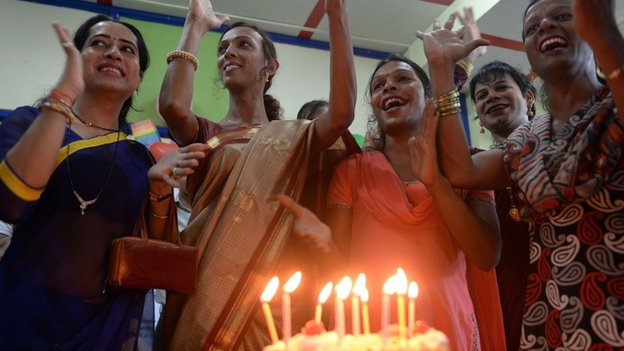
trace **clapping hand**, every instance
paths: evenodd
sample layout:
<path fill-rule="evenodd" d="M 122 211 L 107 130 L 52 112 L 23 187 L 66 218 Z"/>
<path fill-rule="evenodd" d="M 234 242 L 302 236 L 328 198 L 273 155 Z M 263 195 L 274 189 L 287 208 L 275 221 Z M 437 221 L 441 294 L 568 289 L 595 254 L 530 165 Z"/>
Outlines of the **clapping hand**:
<path fill-rule="evenodd" d="M 603 35 L 607 32 L 618 33 L 617 23 L 614 15 L 615 11 L 615 2 L 612 0 L 575 0 L 573 6 L 573 18 L 575 27 L 578 32 L 586 41 L 591 42 L 594 37 L 599 37 Z"/>
<path fill-rule="evenodd" d="M 460 30 L 460 38 L 461 36 L 465 45 L 466 45 L 475 39 L 481 39 L 481 35 L 479 27 L 477 26 L 472 7 L 465 7 L 464 10 L 463 15 L 458 11 L 455 12 L 455 16 L 459 19 L 463 26 Z M 487 52 L 487 45 L 481 45 L 474 49 L 468 56 L 471 62 L 475 62 L 477 58 L 483 55 Z"/>
<path fill-rule="evenodd" d="M 479 47 L 485 45 L 489 45 L 490 42 L 480 37 L 474 38 L 470 38 L 465 32 L 464 28 L 454 31 L 452 30 L 457 14 L 453 13 L 442 27 L 437 19 L 433 25 L 433 31 L 429 33 L 419 32 L 416 33 L 417 37 L 423 40 L 425 54 L 429 62 L 443 59 L 456 62 L 467 56 L 474 50 Z"/>
<path fill-rule="evenodd" d="M 217 15 L 214 11 L 210 0 L 190 0 L 189 6 L 189 10 L 187 16 L 187 21 L 191 21 L 193 20 L 197 21 L 205 26 L 205 30 L 206 32 L 212 29 L 220 28 L 223 23 L 229 20 L 228 16 Z"/>
<path fill-rule="evenodd" d="M 340 15 L 340 14 L 345 12 L 346 10 L 346 0 L 325 0 L 325 10 L 326 12 L 329 16 L 334 15 Z"/>
<path fill-rule="evenodd" d="M 429 189 L 443 178 L 437 160 L 436 137 L 438 117 L 434 115 L 433 103 L 428 101 L 422 116 L 417 135 L 409 140 L 410 149 L 411 169 L 415 177 Z"/>
<path fill-rule="evenodd" d="M 71 104 L 78 96 L 82 94 L 85 85 L 83 75 L 83 63 L 81 55 L 79 51 L 75 46 L 70 32 L 63 26 L 59 23 L 54 23 L 53 27 L 64 51 L 65 51 L 67 59 L 63 73 L 59 81 L 54 89 L 60 92 L 72 101 L 65 101 Z"/>
<path fill-rule="evenodd" d="M 150 180 L 163 181 L 171 186 L 180 188 L 182 185 L 182 178 L 194 173 L 194 168 L 199 165 L 199 160 L 205 158 L 205 152 L 211 147 L 205 143 L 195 143 L 187 146 L 176 149 L 166 154 L 154 165 L 149 169 L 148 176 Z"/>

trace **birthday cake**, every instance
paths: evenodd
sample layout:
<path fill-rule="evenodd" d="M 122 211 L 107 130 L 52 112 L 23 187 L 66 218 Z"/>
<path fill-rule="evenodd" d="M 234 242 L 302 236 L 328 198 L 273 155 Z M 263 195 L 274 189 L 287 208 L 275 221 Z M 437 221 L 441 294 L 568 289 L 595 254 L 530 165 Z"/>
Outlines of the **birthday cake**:
<path fill-rule="evenodd" d="M 390 336 L 385 338 L 379 333 L 354 335 L 346 334 L 341 339 L 336 331 L 326 332 L 323 327 L 309 322 L 302 330 L 302 332 L 295 335 L 288 340 L 288 348 L 283 340 L 265 347 L 262 351 L 280 351 L 284 350 L 293 351 L 446 351 L 450 350 L 449 341 L 447 337 L 443 332 L 427 326 L 424 322 L 417 323 L 417 327 L 413 330 L 410 337 L 399 338 L 393 327 L 389 332 Z"/>

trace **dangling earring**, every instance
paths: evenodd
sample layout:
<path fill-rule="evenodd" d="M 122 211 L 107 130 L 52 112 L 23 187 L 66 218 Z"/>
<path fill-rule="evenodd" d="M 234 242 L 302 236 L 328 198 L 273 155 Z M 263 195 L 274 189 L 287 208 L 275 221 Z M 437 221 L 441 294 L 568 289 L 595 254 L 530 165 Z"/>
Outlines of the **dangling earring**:
<path fill-rule="evenodd" d="M 481 134 L 485 134 L 485 132 L 484 125 L 481 123 L 479 123 L 480 127 L 479 133 Z"/>
<path fill-rule="evenodd" d="M 528 106 L 527 115 L 529 118 L 530 120 L 534 115 L 534 113 L 532 109 L 533 109 L 533 104 L 531 104 Z"/>
<path fill-rule="evenodd" d="M 225 89 L 224 84 L 223 86 L 223 82 L 222 80 L 218 80 L 217 85 L 221 90 Z"/>
<path fill-rule="evenodd" d="M 269 83 L 267 82 L 269 82 L 270 74 L 269 72 L 265 72 L 265 82 Z"/>

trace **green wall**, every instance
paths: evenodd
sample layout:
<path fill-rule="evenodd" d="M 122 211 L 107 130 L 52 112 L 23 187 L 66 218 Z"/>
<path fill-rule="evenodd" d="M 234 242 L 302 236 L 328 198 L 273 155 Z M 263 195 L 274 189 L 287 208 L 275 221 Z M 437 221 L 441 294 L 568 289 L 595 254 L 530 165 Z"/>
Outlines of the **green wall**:
<path fill-rule="evenodd" d="M 165 123 L 156 111 L 156 103 L 167 66 L 165 57 L 167 53 L 176 49 L 183 27 L 143 21 L 126 18 L 122 18 L 123 21 L 133 24 L 142 32 L 150 52 L 150 65 L 145 75 L 139 92 L 135 97 L 134 105 L 137 111 L 130 111 L 128 121 L 136 121 L 151 118 L 155 124 L 163 126 Z M 221 119 L 227 111 L 228 103 L 228 92 L 216 84 L 218 76 L 216 66 L 216 47 L 221 33 L 209 32 L 203 37 L 198 56 L 200 66 L 195 76 L 193 105 L 192 110 L 198 115 L 217 121 Z"/>

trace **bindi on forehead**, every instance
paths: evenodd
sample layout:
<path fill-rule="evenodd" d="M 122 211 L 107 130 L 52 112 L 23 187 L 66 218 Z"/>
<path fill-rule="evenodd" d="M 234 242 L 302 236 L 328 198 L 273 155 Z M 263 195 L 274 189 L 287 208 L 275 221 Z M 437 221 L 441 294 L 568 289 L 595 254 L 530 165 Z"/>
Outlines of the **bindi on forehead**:
<path fill-rule="evenodd" d="M 136 47 L 136 42 L 137 38 L 131 30 L 125 26 L 121 24 L 113 22 L 100 22 L 92 27 L 91 30 L 92 35 L 88 38 L 91 40 L 97 37 L 100 37 L 115 41 L 121 41 L 132 45 Z"/>

